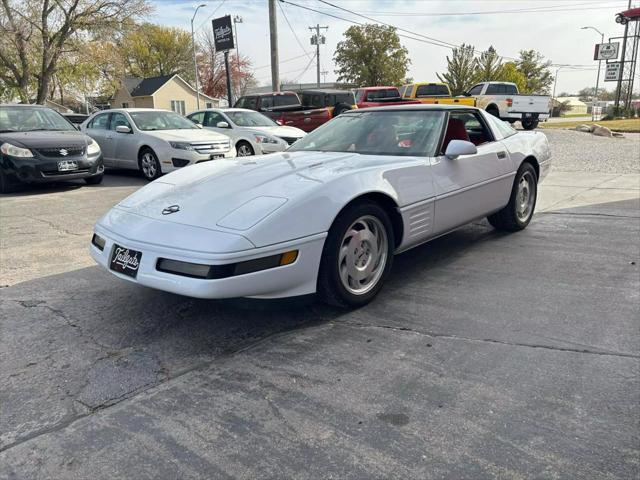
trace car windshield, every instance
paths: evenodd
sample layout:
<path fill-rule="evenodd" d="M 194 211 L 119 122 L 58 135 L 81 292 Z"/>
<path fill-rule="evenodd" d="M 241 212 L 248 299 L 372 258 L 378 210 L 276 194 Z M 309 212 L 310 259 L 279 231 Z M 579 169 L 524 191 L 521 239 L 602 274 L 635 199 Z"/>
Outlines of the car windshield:
<path fill-rule="evenodd" d="M 173 112 L 155 111 L 134 111 L 129 113 L 134 122 L 139 130 L 146 131 L 184 129 L 197 129 L 194 123 L 179 115 Z"/>
<path fill-rule="evenodd" d="M 242 127 L 268 127 L 277 126 L 277 123 L 265 116 L 255 111 L 230 111 L 225 113 L 235 125 Z"/>
<path fill-rule="evenodd" d="M 42 107 L 16 106 L 8 106 L 6 107 L 0 107 L 0 132 L 10 132 L 14 131 L 18 132 L 33 131 L 71 131 L 75 130 L 72 124 L 65 119 L 57 112 L 51 109 Z"/>
<path fill-rule="evenodd" d="M 445 115 L 445 111 L 427 111 L 423 110 L 405 111 L 395 111 L 357 112 L 341 115 L 315 130 L 292 145 L 287 151 L 351 152 L 369 155 L 415 156 L 434 156 L 442 129 Z"/>

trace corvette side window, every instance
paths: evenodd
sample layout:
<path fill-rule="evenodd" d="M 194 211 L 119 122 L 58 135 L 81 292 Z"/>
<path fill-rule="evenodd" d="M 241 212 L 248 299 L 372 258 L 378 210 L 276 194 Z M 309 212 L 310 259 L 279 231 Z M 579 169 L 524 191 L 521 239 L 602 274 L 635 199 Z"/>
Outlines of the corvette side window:
<path fill-rule="evenodd" d="M 493 141 L 493 136 L 482 119 L 474 112 L 452 112 L 450 115 L 450 121 L 461 121 L 463 124 L 470 141 L 477 146 Z"/>

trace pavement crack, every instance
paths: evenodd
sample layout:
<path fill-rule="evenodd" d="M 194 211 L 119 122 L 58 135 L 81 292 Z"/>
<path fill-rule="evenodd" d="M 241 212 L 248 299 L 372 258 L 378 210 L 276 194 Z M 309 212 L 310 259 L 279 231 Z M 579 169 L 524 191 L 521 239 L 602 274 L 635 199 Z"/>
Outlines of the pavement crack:
<path fill-rule="evenodd" d="M 563 352 L 617 357 L 626 358 L 640 359 L 640 355 L 636 354 L 621 352 L 616 352 L 601 350 L 575 348 L 523 342 L 512 342 L 498 339 L 470 337 L 459 335 L 417 330 L 409 327 L 400 327 L 388 325 L 375 325 L 349 321 L 343 321 L 339 322 L 332 322 L 330 323 L 345 325 L 358 328 L 377 328 L 395 331 L 409 332 L 433 338 L 445 338 L 472 342 L 489 343 L 505 345 L 517 347 L 534 348 Z"/>
<path fill-rule="evenodd" d="M 58 225 L 51 221 L 44 219 L 27 215 L 23 215 L 23 217 L 31 220 L 43 223 L 49 226 L 59 233 L 69 235 L 82 237 L 87 235 L 84 233 L 80 233 L 72 232 Z"/>

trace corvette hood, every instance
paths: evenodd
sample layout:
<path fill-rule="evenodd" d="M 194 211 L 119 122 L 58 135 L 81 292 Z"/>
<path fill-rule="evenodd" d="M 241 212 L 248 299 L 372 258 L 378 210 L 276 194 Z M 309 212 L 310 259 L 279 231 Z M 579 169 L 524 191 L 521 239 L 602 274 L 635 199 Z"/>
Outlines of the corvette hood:
<path fill-rule="evenodd" d="M 383 161 L 381 157 L 359 155 L 351 153 L 294 152 L 208 162 L 191 166 L 164 176 L 139 190 L 121 202 L 116 207 L 145 217 L 212 229 L 241 231 L 246 230 L 287 203 L 294 201 L 314 189 L 320 188 L 333 178 L 356 170 L 369 168 Z"/>

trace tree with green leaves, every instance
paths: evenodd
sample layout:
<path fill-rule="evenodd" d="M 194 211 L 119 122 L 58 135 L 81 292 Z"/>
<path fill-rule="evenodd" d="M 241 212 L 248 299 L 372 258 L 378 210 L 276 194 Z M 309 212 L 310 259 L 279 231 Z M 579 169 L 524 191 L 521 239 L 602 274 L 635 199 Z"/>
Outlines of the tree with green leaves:
<path fill-rule="evenodd" d="M 499 76 L 494 80 L 498 81 L 509 82 L 516 84 L 520 92 L 524 92 L 527 87 L 527 80 L 525 76 L 520 72 L 514 62 L 505 62 L 502 66 Z"/>
<path fill-rule="evenodd" d="M 474 55 L 475 51 L 473 46 L 462 44 L 461 46 L 453 49 L 451 57 L 447 56 L 447 71 L 442 74 L 436 74 L 440 81 L 448 84 L 451 91 L 454 96 L 459 95 L 471 88 L 476 81 L 478 62 Z"/>
<path fill-rule="evenodd" d="M 357 86 L 400 85 L 405 77 L 410 63 L 408 56 L 408 50 L 401 44 L 395 28 L 373 24 L 368 24 L 361 26 L 350 26 L 344 34 L 344 39 L 338 43 L 334 56 L 334 61 L 337 67 L 338 82 L 352 83 Z"/>
<path fill-rule="evenodd" d="M 518 59 L 515 63 L 518 70 L 526 79 L 526 86 L 520 93 L 535 94 L 548 94 L 553 83 L 554 78 L 550 70 L 551 65 L 551 61 L 545 61 L 543 55 L 534 50 L 522 50 Z"/>
<path fill-rule="evenodd" d="M 490 46 L 486 51 L 482 52 L 477 60 L 476 65 L 475 80 L 476 82 L 495 81 L 499 81 L 502 72 L 503 66 L 501 58 L 497 53 L 494 47 Z"/>
<path fill-rule="evenodd" d="M 8 88 L 15 90 L 23 101 L 28 101 L 33 91 L 36 91 L 36 102 L 43 103 L 50 91 L 52 80 L 58 68 L 58 62 L 64 54 L 79 47 L 86 36 L 112 36 L 121 29 L 126 22 L 151 10 L 147 0 L 0 0 L 0 78 Z"/>
<path fill-rule="evenodd" d="M 192 82 L 194 81 L 192 47 L 190 34 L 183 29 L 145 23 L 136 27 L 126 34 L 122 41 L 121 49 L 127 68 L 128 74 L 144 78 L 148 77 L 178 74 L 186 80 Z"/>

